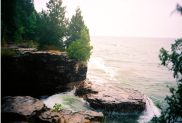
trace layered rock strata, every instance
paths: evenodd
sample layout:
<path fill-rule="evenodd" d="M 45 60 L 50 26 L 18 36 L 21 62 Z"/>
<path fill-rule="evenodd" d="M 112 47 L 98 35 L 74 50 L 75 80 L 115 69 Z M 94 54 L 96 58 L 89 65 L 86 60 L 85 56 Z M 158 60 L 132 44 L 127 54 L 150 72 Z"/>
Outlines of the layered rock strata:
<path fill-rule="evenodd" d="M 125 88 L 115 85 L 116 84 L 104 83 L 91 82 L 88 80 L 86 80 L 85 83 L 87 86 L 86 85 L 82 88 L 87 87 L 84 89 L 79 88 L 76 92 L 77 95 L 83 97 L 90 105 L 92 107 L 96 109 L 101 109 L 105 111 L 111 111 L 127 113 L 141 112 L 145 110 L 147 96 L 139 91 L 134 89 L 129 88 Z M 84 90 L 86 91 L 83 91 Z"/>
<path fill-rule="evenodd" d="M 63 110 L 65 109 L 59 110 L 47 109 L 43 102 L 37 99 L 33 98 L 29 96 L 16 96 L 10 97 L 11 96 L 3 98 L 3 102 L 1 110 L 2 120 L 2 122 L 12 123 L 13 122 L 19 122 L 38 123 L 83 123 L 103 123 L 104 121 L 104 117 L 103 113 L 99 112 L 96 112 L 89 110 L 78 112 L 74 112 L 74 113 L 70 110 Z"/>
<path fill-rule="evenodd" d="M 145 110 L 146 96 L 142 93 L 134 89 L 124 88 L 113 84 L 92 82 L 86 79 L 87 67 L 86 63 L 82 63 L 74 59 L 69 58 L 66 53 L 62 52 L 53 51 L 45 52 L 30 52 L 22 51 L 19 55 L 12 57 L 2 57 L 1 61 L 2 83 L 1 82 L 2 88 L 2 96 L 24 95 L 28 95 L 36 97 L 44 95 L 51 95 L 55 93 L 64 92 L 69 91 L 76 87 L 76 95 L 81 97 L 85 99 L 89 103 L 91 107 L 108 111 L 124 112 L 125 113 L 141 112 Z"/>
<path fill-rule="evenodd" d="M 55 51 L 45 52 L 23 52 L 18 55 L 13 57 L 2 57 L 1 60 L 2 86 L 2 96 L 6 96 L 9 95 L 13 96 L 20 95 L 28 95 L 36 97 L 43 95 L 52 95 L 52 94 L 60 92 L 64 92 L 72 90 L 73 88 L 76 84 L 75 82 L 82 81 L 86 79 L 87 66 L 86 63 L 81 63 L 78 61 L 74 59 L 69 58 L 66 53 L 62 52 Z"/>

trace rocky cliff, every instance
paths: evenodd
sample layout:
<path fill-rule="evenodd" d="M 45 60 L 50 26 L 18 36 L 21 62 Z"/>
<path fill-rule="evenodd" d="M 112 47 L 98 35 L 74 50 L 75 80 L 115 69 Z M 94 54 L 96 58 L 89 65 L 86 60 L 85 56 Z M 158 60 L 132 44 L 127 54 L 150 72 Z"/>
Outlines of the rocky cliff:
<path fill-rule="evenodd" d="M 52 52 L 32 52 L 20 53 L 19 55 L 12 57 L 2 57 L 1 71 L 2 73 L 2 96 L 29 96 L 38 97 L 44 95 L 51 95 L 55 93 L 64 92 L 72 90 L 75 85 L 76 89 L 77 87 L 75 95 L 80 96 L 89 103 L 91 107 L 96 109 L 100 109 L 104 111 L 110 111 L 128 113 L 139 112 L 139 113 L 144 111 L 146 107 L 146 95 L 138 91 L 138 90 L 120 87 L 113 84 L 92 82 L 86 79 L 87 67 L 86 63 L 77 61 L 77 60 L 69 58 L 66 53 L 61 52 L 57 52 L 50 51 Z"/>
<path fill-rule="evenodd" d="M 86 80 L 87 65 L 84 64 L 74 59 L 70 59 L 67 55 L 68 54 L 60 52 L 55 51 L 57 52 L 50 51 L 52 52 L 32 52 L 20 53 L 19 55 L 11 57 L 1 57 L 1 61 L 2 83 L 2 96 L 7 96 L 19 95 L 23 96 L 23 95 L 27 96 L 28 95 L 32 96 L 37 97 L 41 95 L 50 95 L 55 93 L 68 91 L 72 90 L 76 82 Z"/>

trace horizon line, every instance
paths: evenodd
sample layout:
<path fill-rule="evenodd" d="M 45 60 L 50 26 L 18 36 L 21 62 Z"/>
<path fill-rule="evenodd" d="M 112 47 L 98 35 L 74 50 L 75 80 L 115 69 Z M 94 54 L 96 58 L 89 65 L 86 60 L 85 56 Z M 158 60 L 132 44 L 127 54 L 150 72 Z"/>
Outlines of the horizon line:
<path fill-rule="evenodd" d="M 118 36 L 106 35 L 108 36 L 104 35 L 90 35 L 90 37 L 118 37 L 131 38 L 167 38 L 178 39 L 182 38 L 182 37 L 177 37 L 179 38 L 175 37 L 158 37 L 144 36 L 145 37 L 137 36 Z"/>

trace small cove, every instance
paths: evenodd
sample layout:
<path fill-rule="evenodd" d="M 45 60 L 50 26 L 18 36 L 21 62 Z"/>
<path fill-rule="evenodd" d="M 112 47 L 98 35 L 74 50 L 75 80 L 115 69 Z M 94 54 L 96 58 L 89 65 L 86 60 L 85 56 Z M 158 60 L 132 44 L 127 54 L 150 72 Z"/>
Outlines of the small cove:
<path fill-rule="evenodd" d="M 147 123 L 154 115 L 158 115 L 160 114 L 159 110 L 155 107 L 155 103 L 160 103 L 164 107 L 166 107 L 166 104 L 164 100 L 165 96 L 169 94 L 169 91 L 167 85 L 172 87 L 176 87 L 175 78 L 174 80 L 172 76 L 172 72 L 168 71 L 167 68 L 158 65 L 160 62 L 158 58 L 159 50 L 162 46 L 168 50 L 170 49 L 170 44 L 174 43 L 174 39 L 158 38 L 133 38 L 111 37 L 91 37 L 91 43 L 94 47 L 92 55 L 90 60 L 88 64 L 87 78 L 91 81 L 95 81 L 99 83 L 113 83 L 119 86 L 127 87 L 136 89 L 146 94 L 149 98 L 147 106 L 147 110 L 141 114 L 126 114 L 111 112 L 103 112 L 106 117 L 106 123 Z M 46 105 L 50 108 L 56 103 L 62 103 L 62 108 L 69 109 L 74 111 L 78 111 L 90 109 L 93 110 L 84 100 L 73 95 L 74 91 L 73 89 L 71 92 L 65 93 L 56 94 L 51 96 L 47 98 L 42 99 Z"/>

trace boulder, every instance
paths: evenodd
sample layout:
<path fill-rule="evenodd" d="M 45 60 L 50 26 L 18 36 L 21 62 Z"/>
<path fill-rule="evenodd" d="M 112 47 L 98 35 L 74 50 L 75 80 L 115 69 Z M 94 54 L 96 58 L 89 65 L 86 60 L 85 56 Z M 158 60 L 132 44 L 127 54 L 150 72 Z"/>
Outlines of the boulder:
<path fill-rule="evenodd" d="M 44 104 L 43 102 L 35 98 L 28 96 L 11 96 L 3 98 L 3 103 L 1 107 L 1 110 L 2 122 L 11 123 L 57 123 L 104 123 L 104 116 L 102 112 L 97 112 L 89 110 L 84 111 L 76 112 L 73 113 L 71 110 L 67 110 L 63 109 L 59 110 L 48 109 Z"/>
<path fill-rule="evenodd" d="M 16 120 L 19 121 L 28 121 L 33 119 L 31 118 L 38 114 L 46 108 L 43 102 L 35 98 L 28 96 L 7 96 L 9 97 L 4 97 L 2 100 L 3 103 L 1 107 L 2 119 L 3 122 L 7 122 Z"/>
<path fill-rule="evenodd" d="M 137 90 L 129 88 L 125 88 L 118 86 L 114 84 L 106 83 L 101 83 L 101 84 L 94 82 L 88 82 L 91 83 L 91 87 L 87 88 L 93 90 L 89 92 L 95 92 L 93 93 L 87 93 L 86 96 L 83 96 L 84 99 L 89 103 L 92 108 L 99 109 L 106 111 L 111 111 L 127 113 L 132 113 L 136 112 L 140 113 L 144 111 L 146 108 L 146 102 L 147 96 L 141 92 Z M 77 92 L 79 92 L 78 90 Z"/>

